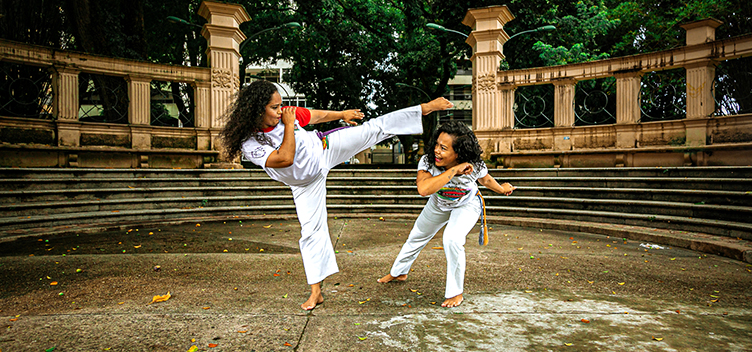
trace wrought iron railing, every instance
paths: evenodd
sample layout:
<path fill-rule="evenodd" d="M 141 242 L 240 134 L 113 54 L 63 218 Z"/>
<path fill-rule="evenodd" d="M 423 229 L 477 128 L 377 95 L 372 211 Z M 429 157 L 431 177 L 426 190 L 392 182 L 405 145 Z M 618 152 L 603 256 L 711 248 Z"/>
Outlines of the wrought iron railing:
<path fill-rule="evenodd" d="M 574 108 L 576 126 L 591 125 L 612 124 L 616 122 L 616 80 L 612 77 L 607 78 L 577 82 L 575 89 Z"/>
<path fill-rule="evenodd" d="M 513 108 L 515 119 L 515 128 L 535 128 L 554 127 L 554 122 L 553 85 L 541 85 L 537 86 L 531 86 L 519 87 L 515 93 L 515 102 Z"/>
<path fill-rule="evenodd" d="M 748 57 L 719 62 L 716 68 L 716 73 L 714 85 L 715 92 L 714 97 L 716 105 L 715 116 L 725 116 L 752 113 L 752 58 Z"/>
<path fill-rule="evenodd" d="M 44 68 L 10 63 L 0 63 L 0 115 L 5 116 L 46 119 L 53 119 L 53 105 L 54 93 L 52 87 L 52 77 L 49 71 Z"/>

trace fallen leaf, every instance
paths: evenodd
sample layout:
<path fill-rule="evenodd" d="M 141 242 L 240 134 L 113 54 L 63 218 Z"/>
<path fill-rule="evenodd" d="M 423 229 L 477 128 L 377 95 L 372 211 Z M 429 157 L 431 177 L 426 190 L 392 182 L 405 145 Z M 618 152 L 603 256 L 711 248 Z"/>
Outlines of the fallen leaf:
<path fill-rule="evenodd" d="M 443 247 L 439 246 L 435 247 L 432 247 L 432 249 L 439 250 L 443 250 Z"/>
<path fill-rule="evenodd" d="M 135 249 L 141 248 L 141 245 L 137 245 L 139 246 L 134 246 Z"/>
<path fill-rule="evenodd" d="M 654 340 L 658 341 L 662 341 L 663 339 L 664 338 L 657 337 L 653 337 Z"/>
<path fill-rule="evenodd" d="M 218 344 L 215 344 L 212 343 L 208 344 L 209 349 L 210 348 L 214 348 L 218 346 Z"/>
<path fill-rule="evenodd" d="M 291 347 L 293 345 L 287 342 L 283 344 L 285 345 L 283 346 L 286 346 Z"/>
<path fill-rule="evenodd" d="M 617 284 L 619 285 L 625 285 L 625 282 L 621 282 L 619 283 Z"/>
<path fill-rule="evenodd" d="M 274 225 L 271 224 L 269 225 L 263 226 L 263 228 L 267 228 L 267 229 L 272 227 Z"/>
<path fill-rule="evenodd" d="M 571 346 L 574 344 L 570 343 L 566 343 L 563 345 L 567 346 Z"/>
<path fill-rule="evenodd" d="M 287 298 L 288 296 L 287 292 L 283 297 L 283 298 Z"/>
<path fill-rule="evenodd" d="M 54 286 L 58 285 L 58 282 L 54 281 L 49 284 L 52 286 Z"/>
<path fill-rule="evenodd" d="M 198 351 L 198 347 L 194 345 L 192 346 L 191 346 L 187 352 L 196 352 Z"/>
<path fill-rule="evenodd" d="M 207 310 L 212 308 L 208 306 L 207 306 L 206 307 L 202 307 L 202 309 Z"/>
<path fill-rule="evenodd" d="M 367 339 L 367 337 L 363 337 L 357 336 L 359 339 L 360 340 L 362 341 Z"/>
<path fill-rule="evenodd" d="M 587 319 L 581 319 L 581 322 L 586 323 L 586 324 L 591 322 Z"/>
<path fill-rule="evenodd" d="M 240 331 L 237 331 L 237 332 L 242 334 L 247 333 L 248 330 L 244 330 Z"/>
<path fill-rule="evenodd" d="M 150 304 L 158 302 L 163 302 L 168 300 L 171 296 L 170 292 L 166 293 L 168 294 L 162 295 L 156 295 L 154 296 L 152 301 L 148 304 Z"/>

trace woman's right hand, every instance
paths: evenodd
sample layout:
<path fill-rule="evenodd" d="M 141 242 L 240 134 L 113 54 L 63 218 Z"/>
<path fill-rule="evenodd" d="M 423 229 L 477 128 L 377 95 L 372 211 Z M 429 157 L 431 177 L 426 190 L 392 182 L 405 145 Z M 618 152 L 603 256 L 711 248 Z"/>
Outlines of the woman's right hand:
<path fill-rule="evenodd" d="M 456 172 L 455 175 L 465 175 L 470 174 L 473 172 L 473 168 L 472 164 L 465 162 L 454 167 Z"/>
<path fill-rule="evenodd" d="M 294 123 L 296 116 L 296 111 L 297 107 L 292 106 L 294 107 L 288 107 L 282 110 L 282 115 L 281 119 L 282 123 L 286 126 L 290 125 L 294 125 Z"/>

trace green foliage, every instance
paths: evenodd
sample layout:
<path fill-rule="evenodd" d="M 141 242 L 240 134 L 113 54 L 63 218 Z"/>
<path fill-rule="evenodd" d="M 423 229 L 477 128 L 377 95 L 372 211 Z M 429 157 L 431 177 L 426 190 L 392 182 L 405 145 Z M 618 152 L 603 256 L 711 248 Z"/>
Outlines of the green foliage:
<path fill-rule="evenodd" d="M 576 15 L 566 15 L 561 18 L 555 6 L 545 15 L 554 18 L 552 22 L 557 23 L 558 41 L 565 44 L 556 46 L 538 41 L 533 45 L 533 49 L 539 52 L 545 66 L 558 65 L 596 60 L 608 58 L 608 53 L 600 52 L 596 39 L 609 32 L 609 30 L 619 25 L 620 20 L 616 18 L 609 18 L 606 6 L 600 0 L 597 4 L 589 5 L 580 0 L 576 5 Z"/>

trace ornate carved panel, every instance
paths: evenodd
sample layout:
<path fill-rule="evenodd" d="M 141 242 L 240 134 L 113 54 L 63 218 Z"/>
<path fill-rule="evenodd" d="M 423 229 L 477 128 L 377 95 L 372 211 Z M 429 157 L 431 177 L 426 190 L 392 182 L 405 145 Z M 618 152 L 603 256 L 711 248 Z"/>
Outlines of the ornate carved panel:
<path fill-rule="evenodd" d="M 489 74 L 485 74 L 477 77 L 473 77 L 473 88 L 481 92 L 490 91 L 495 90 L 496 82 L 496 76 Z"/>
<path fill-rule="evenodd" d="M 239 76 L 233 73 L 228 69 L 212 69 L 212 87 L 222 88 L 239 89 Z"/>

